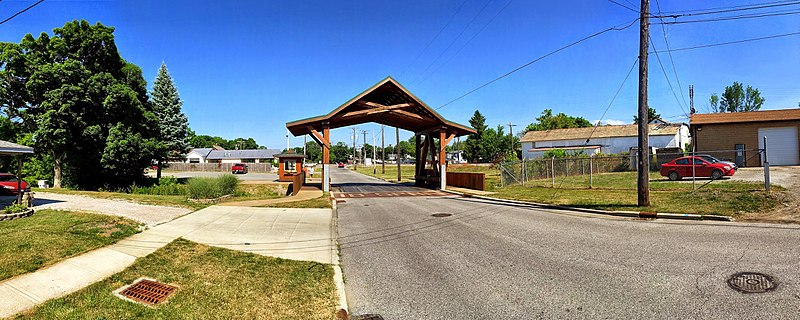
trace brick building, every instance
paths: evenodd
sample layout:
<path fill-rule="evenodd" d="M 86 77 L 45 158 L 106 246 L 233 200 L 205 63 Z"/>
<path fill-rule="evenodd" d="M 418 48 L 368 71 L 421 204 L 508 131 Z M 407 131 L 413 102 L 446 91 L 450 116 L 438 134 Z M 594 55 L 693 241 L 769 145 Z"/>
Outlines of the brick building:
<path fill-rule="evenodd" d="M 735 162 L 740 166 L 761 166 L 763 159 L 756 149 L 764 149 L 763 137 L 767 136 L 767 154 L 770 165 L 800 165 L 800 109 L 785 109 L 762 111 L 725 113 L 695 114 L 691 116 L 690 124 L 692 135 L 692 139 L 698 153 L 711 153 L 716 157 Z"/>

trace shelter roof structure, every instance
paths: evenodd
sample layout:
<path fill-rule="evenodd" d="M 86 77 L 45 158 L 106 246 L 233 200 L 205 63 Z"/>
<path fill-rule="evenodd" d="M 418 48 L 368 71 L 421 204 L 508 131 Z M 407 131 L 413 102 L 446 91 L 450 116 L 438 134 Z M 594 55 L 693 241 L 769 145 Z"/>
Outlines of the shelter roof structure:
<path fill-rule="evenodd" d="M 34 154 L 34 149 L 30 147 L 10 142 L 6 141 L 0 140 L 0 155 L 11 156 L 26 154 Z"/>
<path fill-rule="evenodd" d="M 321 131 L 325 128 L 333 129 L 363 123 L 372 122 L 400 128 L 418 133 L 445 131 L 456 136 L 466 135 L 476 132 L 471 128 L 445 119 L 432 108 L 411 93 L 391 77 L 387 77 L 371 87 L 346 102 L 327 114 L 286 123 L 287 128 L 295 136 L 314 134 L 314 131 Z"/>

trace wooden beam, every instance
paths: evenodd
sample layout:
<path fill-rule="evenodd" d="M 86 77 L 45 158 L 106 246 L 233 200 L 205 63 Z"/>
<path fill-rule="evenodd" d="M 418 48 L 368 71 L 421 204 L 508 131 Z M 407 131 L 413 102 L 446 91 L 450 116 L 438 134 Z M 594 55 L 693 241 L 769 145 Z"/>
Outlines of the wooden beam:
<path fill-rule="evenodd" d="M 446 147 L 449 142 L 454 136 L 454 134 L 451 134 L 450 139 L 446 138 L 446 132 L 443 128 L 440 132 L 440 140 L 439 161 L 439 165 L 445 165 L 446 161 Z"/>
<path fill-rule="evenodd" d="M 444 146 L 448 145 L 454 138 L 455 137 L 455 133 L 452 133 L 445 141 Z"/>
<path fill-rule="evenodd" d="M 423 117 L 419 115 L 407 111 L 401 110 L 391 110 L 390 112 L 418 119 L 423 119 Z"/>
<path fill-rule="evenodd" d="M 311 136 L 316 142 L 322 146 L 326 146 L 326 147 L 330 148 L 330 144 L 329 139 L 322 135 L 312 127 L 308 126 L 309 131 L 311 132 Z"/>
<path fill-rule="evenodd" d="M 342 115 L 343 118 L 365 114 L 369 115 L 370 114 L 380 113 L 402 108 L 409 107 L 413 105 L 409 103 L 402 103 L 404 104 L 399 104 L 388 106 L 384 106 L 376 103 L 379 107 L 368 105 L 373 109 L 369 109 L 349 112 Z"/>

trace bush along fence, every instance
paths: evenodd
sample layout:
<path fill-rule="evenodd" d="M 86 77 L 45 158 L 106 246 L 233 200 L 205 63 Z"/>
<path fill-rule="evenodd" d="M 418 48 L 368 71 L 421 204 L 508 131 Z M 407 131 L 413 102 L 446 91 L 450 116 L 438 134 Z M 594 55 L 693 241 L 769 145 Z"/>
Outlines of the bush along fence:
<path fill-rule="evenodd" d="M 592 175 L 617 172 L 633 172 L 637 171 L 638 156 L 633 150 L 631 155 L 598 155 L 590 156 L 584 155 L 558 158 L 558 157 L 518 160 L 499 164 L 502 185 L 506 186 L 519 184 L 523 185 L 534 180 L 537 186 L 546 186 L 555 187 L 558 178 L 577 176 L 587 176 L 587 187 L 592 187 Z M 663 164 L 668 163 L 677 158 L 694 155 L 705 158 L 709 156 L 718 160 L 731 162 L 740 167 L 756 164 L 762 167 L 763 161 L 764 149 L 731 150 L 705 151 L 692 153 L 688 152 L 673 152 L 680 149 L 672 149 L 666 150 L 660 149 L 650 155 L 650 167 L 652 179 L 661 179 L 659 172 Z M 764 173 L 764 180 L 768 179 L 768 168 Z M 709 178 L 697 175 L 696 178 Z"/>
<path fill-rule="evenodd" d="M 235 163 L 170 163 L 162 169 L 165 171 L 170 171 L 209 172 L 231 172 L 232 166 Z M 261 173 L 267 173 L 274 172 L 274 166 L 270 163 L 245 163 L 248 167 L 248 172 Z"/>

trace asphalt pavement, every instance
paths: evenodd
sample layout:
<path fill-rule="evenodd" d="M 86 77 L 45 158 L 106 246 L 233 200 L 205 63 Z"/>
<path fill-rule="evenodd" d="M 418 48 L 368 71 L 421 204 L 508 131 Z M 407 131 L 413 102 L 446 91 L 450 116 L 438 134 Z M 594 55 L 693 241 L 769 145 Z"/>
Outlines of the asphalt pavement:
<path fill-rule="evenodd" d="M 385 197 L 352 199 L 338 205 L 339 236 L 348 301 L 352 315 L 379 314 L 385 319 L 678 319 L 800 319 L 800 226 L 790 225 L 629 219 L 505 204 L 459 197 Z M 727 280 L 738 272 L 758 272 L 771 276 L 777 287 L 765 293 L 742 293 L 731 288 Z M 381 181 L 346 170 L 334 170 L 332 177 L 334 184 L 378 190 L 384 187 Z M 436 213 L 453 214 L 445 217 L 432 217 Z"/>

